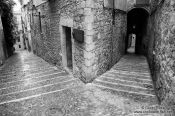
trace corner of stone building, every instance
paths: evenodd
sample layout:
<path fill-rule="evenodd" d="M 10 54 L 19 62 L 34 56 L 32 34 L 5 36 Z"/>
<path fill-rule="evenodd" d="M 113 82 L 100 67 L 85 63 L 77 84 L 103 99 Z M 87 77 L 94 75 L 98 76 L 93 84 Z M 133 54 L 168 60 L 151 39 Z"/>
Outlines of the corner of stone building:
<path fill-rule="evenodd" d="M 93 68 L 93 65 L 95 61 L 94 59 L 94 55 L 93 51 L 95 47 L 94 45 L 93 38 L 94 31 L 93 28 L 93 22 L 94 20 L 92 12 L 93 5 L 93 0 L 82 0 L 84 1 L 80 1 L 76 2 L 76 6 L 75 11 L 73 17 L 73 24 L 72 28 L 75 29 L 83 30 L 84 32 L 84 41 L 85 42 L 81 43 L 74 39 L 72 39 L 72 45 L 73 69 L 73 75 L 81 80 L 85 83 L 88 83 L 92 81 L 95 76 L 95 75 L 91 69 Z M 64 57 L 63 60 L 65 59 Z M 64 50 L 64 48 L 62 49 Z M 64 53 L 64 51 L 62 52 Z M 62 55 L 64 56 L 66 55 Z"/>
<path fill-rule="evenodd" d="M 84 72 L 84 76 L 83 77 L 86 82 L 90 82 L 96 78 L 98 76 L 102 74 L 111 68 L 120 58 L 124 53 L 126 28 L 126 14 L 124 14 L 118 13 L 115 18 L 116 21 L 115 26 L 115 32 L 112 23 L 113 18 L 112 17 L 112 9 L 104 8 L 103 3 L 104 5 L 103 0 L 86 0 L 86 6 L 84 10 L 85 16 L 85 21 L 84 19 L 85 27 L 85 43 L 84 48 L 85 46 L 84 55 L 84 64 L 83 68 Z M 112 48 L 111 46 L 116 46 Z M 119 50 L 117 49 L 120 48 Z M 113 60 L 115 61 L 110 61 Z"/>
<path fill-rule="evenodd" d="M 90 67 L 88 68 L 87 69 L 84 73 L 84 74 L 81 75 L 80 80 L 81 80 L 85 83 L 89 83 L 93 82 L 94 79 L 97 78 L 96 74 L 92 71 L 93 72 L 88 72 L 92 70 L 92 68 Z"/>

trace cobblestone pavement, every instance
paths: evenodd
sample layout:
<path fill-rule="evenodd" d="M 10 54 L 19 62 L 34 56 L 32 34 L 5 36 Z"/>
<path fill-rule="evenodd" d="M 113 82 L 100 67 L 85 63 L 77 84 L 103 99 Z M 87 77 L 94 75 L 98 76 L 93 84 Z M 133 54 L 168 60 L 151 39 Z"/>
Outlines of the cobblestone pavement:
<path fill-rule="evenodd" d="M 112 69 L 103 75 L 97 78 L 94 82 L 90 84 L 86 84 L 82 83 L 79 79 L 75 78 L 63 71 L 49 64 L 40 58 L 30 53 L 23 51 L 24 52 L 17 53 L 6 61 L 6 62 L 0 69 L 0 116 L 174 116 L 168 112 L 172 112 L 165 107 L 158 105 L 156 97 L 154 92 L 148 67 L 145 57 L 140 56 L 128 55 L 124 56 Z"/>

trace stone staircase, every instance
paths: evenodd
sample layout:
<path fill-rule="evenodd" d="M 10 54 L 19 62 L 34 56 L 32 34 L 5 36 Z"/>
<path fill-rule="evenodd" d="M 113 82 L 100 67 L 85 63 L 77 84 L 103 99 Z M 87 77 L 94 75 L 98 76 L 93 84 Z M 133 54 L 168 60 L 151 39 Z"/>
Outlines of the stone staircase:
<path fill-rule="evenodd" d="M 125 97 L 133 100 L 137 102 L 142 102 L 157 103 L 157 100 L 154 89 L 150 73 L 146 58 L 142 56 L 138 56 L 130 54 L 129 55 L 125 55 L 112 69 L 98 78 L 93 82 L 93 85 L 105 91 L 108 91 L 114 94 L 116 94 L 122 97 Z"/>
<path fill-rule="evenodd" d="M 81 81 L 69 75 L 69 74 L 62 70 L 60 70 L 54 66 L 51 65 L 40 58 L 34 55 L 27 52 L 21 52 L 9 58 L 0 70 L 0 105 L 7 103 L 16 102 L 33 98 L 38 97 L 42 95 L 50 94 L 56 92 L 58 92 L 64 90 L 68 88 L 72 88 L 76 87 L 81 84 Z"/>
<path fill-rule="evenodd" d="M 49 64 L 40 58 L 34 55 L 24 52 L 14 56 L 8 60 L 6 62 L 0 69 L 0 116 L 57 116 L 104 116 L 133 116 L 133 114 L 136 110 L 135 116 L 174 116 L 172 115 L 163 115 L 159 113 L 151 114 L 146 115 L 142 113 L 137 113 L 138 112 L 143 110 L 142 107 L 156 107 L 158 106 L 151 79 L 148 66 L 144 57 L 139 56 L 126 55 L 109 71 L 95 80 L 93 83 L 84 85 L 80 80 L 69 75 L 64 71 L 57 68 Z M 139 111 L 138 108 L 142 108 Z"/>

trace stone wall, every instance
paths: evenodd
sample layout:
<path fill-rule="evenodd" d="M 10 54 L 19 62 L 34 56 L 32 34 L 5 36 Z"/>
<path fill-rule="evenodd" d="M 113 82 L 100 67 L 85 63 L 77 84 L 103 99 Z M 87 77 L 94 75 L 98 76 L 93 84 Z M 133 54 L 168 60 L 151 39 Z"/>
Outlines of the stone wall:
<path fill-rule="evenodd" d="M 66 59 L 65 43 L 63 31 L 62 26 L 66 26 L 75 29 L 83 30 L 85 35 L 84 36 L 84 43 L 78 43 L 72 36 L 72 44 L 73 70 L 73 74 L 85 82 L 90 82 L 99 75 L 105 72 L 113 66 L 120 58 L 124 52 L 126 29 L 126 16 L 123 12 L 115 11 L 115 24 L 113 25 L 112 9 L 108 9 L 103 7 L 103 0 L 60 0 L 58 1 L 52 0 L 44 3 L 38 6 L 37 7 L 37 11 L 34 16 L 32 36 L 33 47 L 34 53 L 41 57 L 47 61 L 58 66 L 64 67 L 66 63 L 65 59 Z M 40 27 L 40 22 L 38 12 L 40 12 L 41 16 L 41 30 Z"/>
<path fill-rule="evenodd" d="M 117 11 L 116 9 L 115 14 L 115 19 L 114 23 L 115 23 L 113 26 L 113 31 L 112 46 L 113 51 L 112 54 L 112 64 L 111 64 L 112 66 L 118 62 L 121 57 L 125 54 L 125 45 L 127 30 L 127 14 L 123 13 L 125 12 Z"/>
<path fill-rule="evenodd" d="M 62 0 L 56 1 L 53 0 L 46 2 L 37 6 L 37 11 L 39 11 L 34 16 L 32 36 L 33 40 L 32 39 L 34 52 L 35 53 L 50 63 L 55 64 L 59 66 L 62 66 L 62 57 L 61 44 L 61 40 L 60 25 L 63 26 L 73 27 L 74 26 L 73 23 L 74 15 L 77 9 L 76 9 L 75 5 L 78 4 L 76 1 L 72 0 Z M 39 18 L 38 13 L 39 12 L 40 12 L 41 18 L 41 30 L 40 27 L 40 22 Z M 70 24 L 67 22 L 69 18 L 73 22 Z"/>
<path fill-rule="evenodd" d="M 59 30 L 59 18 L 56 18 L 60 16 L 60 14 L 57 14 L 57 9 L 56 5 L 58 5 L 58 8 L 60 8 L 59 3 L 53 3 L 53 7 L 48 6 L 52 3 L 47 2 L 43 4 L 42 3 L 39 7 L 38 5 L 37 8 L 38 12 L 35 13 L 33 17 L 33 19 L 34 19 L 32 23 L 33 23 L 32 32 L 32 38 L 33 50 L 36 54 L 44 59 L 50 63 L 55 64 L 61 64 L 60 62 L 61 56 L 59 55 L 61 47 L 60 43 Z M 41 13 L 39 14 L 46 16 L 41 18 L 41 29 L 40 28 L 40 22 L 38 14 L 39 11 Z M 41 30 L 42 29 L 42 32 Z"/>
<path fill-rule="evenodd" d="M 91 50 L 88 51 L 89 56 L 91 56 L 87 62 L 86 66 L 89 70 L 90 71 L 86 74 L 90 74 L 85 77 L 90 81 L 102 74 L 111 68 L 121 57 L 124 53 L 125 42 L 126 30 L 126 16 L 127 15 L 122 12 L 116 10 L 115 13 L 115 17 L 113 17 L 113 10 L 108 8 L 104 8 L 103 6 L 104 2 L 103 0 L 94 0 L 91 6 L 89 6 L 93 18 L 92 23 L 92 27 L 90 30 L 93 32 L 91 36 L 88 37 L 92 39 L 88 39 L 89 45 L 91 49 Z M 113 21 L 115 22 L 113 25 Z"/>
<path fill-rule="evenodd" d="M 52 64 L 56 64 L 57 66 L 62 67 L 62 68 L 66 66 L 66 53 L 65 38 L 63 32 L 63 26 L 70 27 L 73 33 L 73 29 L 76 29 L 83 30 L 85 35 L 84 36 L 85 41 L 84 43 L 80 43 L 72 38 L 72 48 L 73 70 L 73 74 L 85 82 L 89 81 L 86 77 L 90 74 L 90 70 L 89 65 L 93 59 L 90 58 L 94 56 L 88 52 L 95 47 L 90 43 L 92 36 L 91 36 L 93 33 L 91 29 L 92 27 L 92 20 L 93 20 L 91 12 L 91 8 L 89 8 L 91 5 L 91 1 L 93 0 L 62 0 L 56 1 L 52 0 L 50 1 L 42 4 L 38 6 L 37 7 L 37 11 L 38 11 L 34 17 L 32 36 L 32 38 L 34 53 L 41 57 L 47 61 Z M 42 31 L 41 33 L 40 24 L 38 13 L 39 11 L 42 17 L 41 20 L 41 25 Z"/>
<path fill-rule="evenodd" d="M 150 5 L 145 4 L 147 5 L 144 4 L 140 5 L 141 4 L 137 4 L 136 0 L 127 0 L 127 11 L 129 11 L 135 8 L 142 8 L 149 12 L 150 14 L 151 10 L 152 8 L 153 10 L 153 6 L 154 8 L 156 4 L 157 5 L 158 0 L 151 0 L 151 1 Z"/>
<path fill-rule="evenodd" d="M 172 106 L 172 108 L 174 108 L 175 102 L 175 6 L 175 1 L 173 0 L 165 0 L 163 4 L 159 6 L 157 10 L 150 16 L 148 29 L 149 31 L 149 35 L 148 35 L 151 39 L 150 38 L 149 45 L 148 58 L 153 76 L 153 78 L 157 95 L 160 101 L 168 106 Z"/>

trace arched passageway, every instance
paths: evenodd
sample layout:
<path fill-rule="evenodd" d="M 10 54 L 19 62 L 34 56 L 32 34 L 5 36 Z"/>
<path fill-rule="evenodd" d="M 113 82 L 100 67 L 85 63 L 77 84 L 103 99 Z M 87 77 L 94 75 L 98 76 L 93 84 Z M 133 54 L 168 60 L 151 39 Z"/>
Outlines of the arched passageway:
<path fill-rule="evenodd" d="M 126 47 L 126 52 L 140 54 L 146 54 L 144 53 L 147 45 L 144 45 L 147 43 L 143 43 L 146 41 L 143 40 L 144 38 L 145 33 L 146 35 L 147 25 L 149 14 L 145 9 L 141 8 L 135 8 L 131 10 L 130 10 L 127 15 L 127 32 L 128 30 L 127 34 Z"/>

